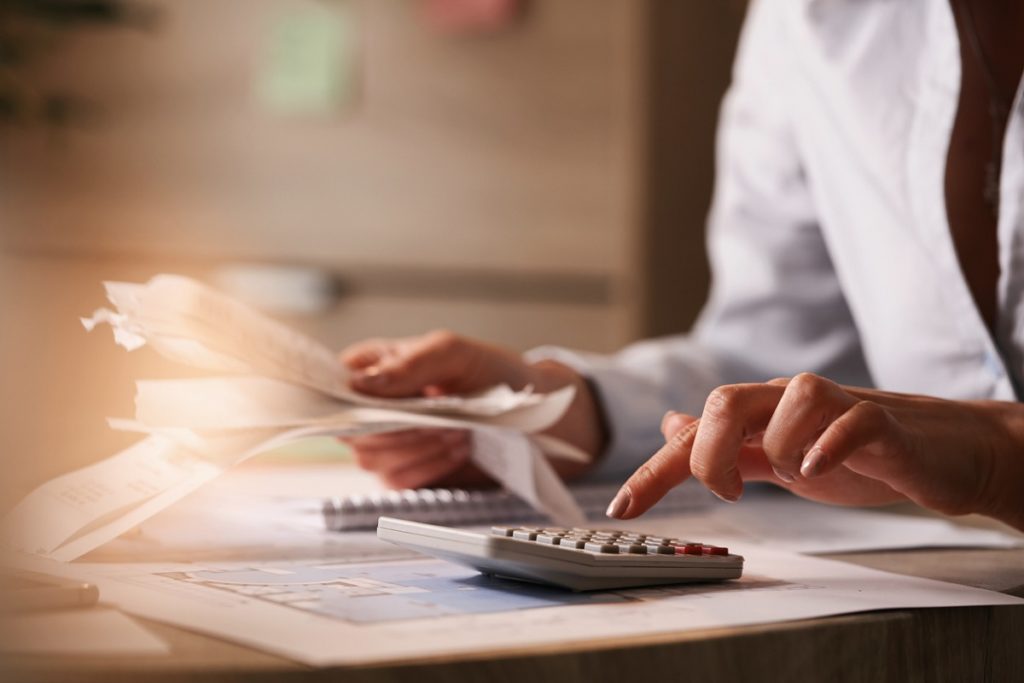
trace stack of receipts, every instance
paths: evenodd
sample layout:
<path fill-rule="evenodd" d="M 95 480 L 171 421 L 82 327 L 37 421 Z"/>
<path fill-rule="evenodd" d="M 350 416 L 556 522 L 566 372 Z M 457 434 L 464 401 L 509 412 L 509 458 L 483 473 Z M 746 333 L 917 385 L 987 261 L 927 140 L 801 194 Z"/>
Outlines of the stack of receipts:
<path fill-rule="evenodd" d="M 145 284 L 110 282 L 104 286 L 113 309 L 101 309 L 83 322 L 89 330 L 102 323 L 112 326 L 116 343 L 131 351 L 146 345 L 169 359 L 220 374 L 210 378 L 138 381 L 135 419 L 110 419 L 111 427 L 146 435 L 133 446 L 101 462 L 56 478 L 32 492 L 0 524 L 0 541 L 7 547 L 68 562 L 120 535 L 249 457 L 301 438 L 326 435 L 351 436 L 421 427 L 470 429 L 474 440 L 472 458 L 477 466 L 560 525 L 582 525 L 586 519 L 545 456 L 585 461 L 588 456 L 566 443 L 539 433 L 559 420 L 574 398 L 571 387 L 545 395 L 499 386 L 475 395 L 396 399 L 376 399 L 351 390 L 346 370 L 329 348 L 187 277 L 160 275 Z"/>

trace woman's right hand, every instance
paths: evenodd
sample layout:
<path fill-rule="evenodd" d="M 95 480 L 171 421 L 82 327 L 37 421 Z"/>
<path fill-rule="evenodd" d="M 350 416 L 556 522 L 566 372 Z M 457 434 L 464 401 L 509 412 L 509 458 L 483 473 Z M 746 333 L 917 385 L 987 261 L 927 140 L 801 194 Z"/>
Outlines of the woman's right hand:
<path fill-rule="evenodd" d="M 537 392 L 547 393 L 572 384 L 577 389 L 574 401 L 561 420 L 544 433 L 564 440 L 595 456 L 604 449 L 603 419 L 588 385 L 579 374 L 567 366 L 550 360 L 528 365 L 519 355 L 505 349 L 444 331 L 435 331 L 422 336 L 398 339 L 374 339 L 354 344 L 341 353 L 341 362 L 350 370 L 352 388 L 368 395 L 389 398 L 469 394 L 503 383 L 517 390 L 530 384 Z M 433 485 L 464 486 L 482 486 L 490 483 L 488 478 L 471 463 L 471 440 L 468 431 L 452 429 L 410 429 L 404 431 L 344 439 L 352 448 L 360 466 L 379 475 L 386 485 L 396 488 L 416 488 Z M 579 464 L 554 461 L 556 468 L 563 477 L 577 476 L 588 468 Z"/>

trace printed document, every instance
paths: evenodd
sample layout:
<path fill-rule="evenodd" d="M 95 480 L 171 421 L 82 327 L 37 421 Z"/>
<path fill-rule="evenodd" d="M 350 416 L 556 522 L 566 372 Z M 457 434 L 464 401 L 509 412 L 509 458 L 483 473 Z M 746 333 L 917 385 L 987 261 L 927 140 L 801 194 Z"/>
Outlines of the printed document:
<path fill-rule="evenodd" d="M 243 644 L 311 665 L 363 665 L 485 652 L 492 653 L 542 646 L 583 644 L 599 640 L 768 623 L 879 609 L 981 605 L 1024 605 L 1024 599 L 981 589 L 888 573 L 848 564 L 748 545 L 730 549 L 745 556 L 744 576 L 737 581 L 580 593 L 483 576 L 462 566 L 431 559 L 362 563 L 340 557 L 292 562 L 229 562 L 170 564 L 57 564 L 36 558 L 34 568 L 88 580 L 98 585 L 104 598 L 130 613 Z"/>

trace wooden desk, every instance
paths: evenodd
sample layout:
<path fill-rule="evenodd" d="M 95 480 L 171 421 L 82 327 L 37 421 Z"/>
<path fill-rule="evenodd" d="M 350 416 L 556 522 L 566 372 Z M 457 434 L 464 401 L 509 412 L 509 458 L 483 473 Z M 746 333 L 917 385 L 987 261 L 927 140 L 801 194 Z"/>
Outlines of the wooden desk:
<path fill-rule="evenodd" d="M 683 633 L 547 649 L 372 667 L 312 669 L 270 655 L 147 620 L 144 625 L 173 646 L 171 657 L 79 658 L 25 657 L 7 660 L 3 681 L 190 681 L 334 681 L 373 682 L 415 680 L 419 683 L 458 681 L 485 681 L 489 683 L 626 681 L 640 675 L 653 676 L 652 680 L 685 680 L 832 681 L 1020 681 L 1024 675 L 1024 606 L 924 609 L 902 609 L 742 628 Z M 827 557 L 892 572 L 959 583 L 1024 597 L 1024 549 L 1004 550 L 927 550 L 846 554 Z"/>

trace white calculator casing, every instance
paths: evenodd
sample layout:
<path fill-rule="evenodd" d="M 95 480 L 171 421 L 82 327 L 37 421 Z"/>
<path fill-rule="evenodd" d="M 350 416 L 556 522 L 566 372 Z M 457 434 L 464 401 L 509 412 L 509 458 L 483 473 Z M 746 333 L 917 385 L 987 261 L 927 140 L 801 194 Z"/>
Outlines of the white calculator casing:
<path fill-rule="evenodd" d="M 576 591 L 585 591 L 689 582 L 713 581 L 740 578 L 743 567 L 743 558 L 737 555 L 691 556 L 678 555 L 606 554 L 512 538 L 385 517 L 381 517 L 376 532 L 379 538 L 435 557 L 472 567 L 485 574 L 559 586 Z"/>

